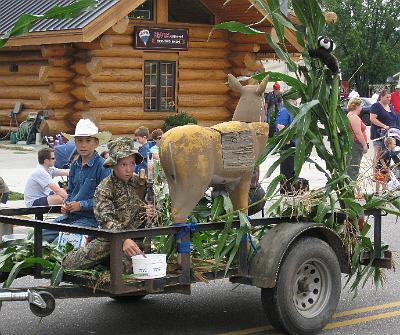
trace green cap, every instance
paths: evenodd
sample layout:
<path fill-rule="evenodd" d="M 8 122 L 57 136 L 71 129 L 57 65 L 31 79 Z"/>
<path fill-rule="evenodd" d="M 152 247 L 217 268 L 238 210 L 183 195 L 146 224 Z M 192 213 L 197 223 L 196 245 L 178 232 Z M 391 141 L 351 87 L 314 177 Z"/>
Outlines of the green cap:
<path fill-rule="evenodd" d="M 138 164 L 142 162 L 143 158 L 135 147 L 135 142 L 131 139 L 127 137 L 121 137 L 109 142 L 107 145 L 109 152 L 109 157 L 105 161 L 103 165 L 106 167 L 111 167 L 117 165 L 118 161 L 123 158 L 133 155 L 135 156 L 135 162 Z"/>

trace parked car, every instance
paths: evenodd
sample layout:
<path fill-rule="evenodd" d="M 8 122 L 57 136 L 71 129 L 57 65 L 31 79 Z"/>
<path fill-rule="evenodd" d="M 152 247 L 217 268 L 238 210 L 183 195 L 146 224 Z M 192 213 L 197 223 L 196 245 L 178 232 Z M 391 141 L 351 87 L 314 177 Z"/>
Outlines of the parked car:
<path fill-rule="evenodd" d="M 364 123 L 368 126 L 370 125 L 370 110 L 373 103 L 375 103 L 375 101 L 371 98 L 364 97 L 360 97 L 360 98 L 362 102 L 362 110 L 360 114 L 360 117 Z M 341 100 L 341 105 L 344 112 L 347 113 L 347 107 L 348 99 L 344 100 Z"/>

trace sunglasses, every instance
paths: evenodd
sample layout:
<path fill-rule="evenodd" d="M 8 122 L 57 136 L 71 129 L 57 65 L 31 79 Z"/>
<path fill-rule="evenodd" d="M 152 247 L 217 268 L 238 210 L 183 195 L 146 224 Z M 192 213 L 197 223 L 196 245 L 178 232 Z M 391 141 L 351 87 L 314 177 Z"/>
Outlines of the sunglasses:
<path fill-rule="evenodd" d="M 50 160 L 55 160 L 55 157 L 49 157 L 51 158 L 47 158 Z"/>
<path fill-rule="evenodd" d="M 161 140 L 162 137 L 160 136 L 161 137 L 157 137 L 156 140 Z"/>

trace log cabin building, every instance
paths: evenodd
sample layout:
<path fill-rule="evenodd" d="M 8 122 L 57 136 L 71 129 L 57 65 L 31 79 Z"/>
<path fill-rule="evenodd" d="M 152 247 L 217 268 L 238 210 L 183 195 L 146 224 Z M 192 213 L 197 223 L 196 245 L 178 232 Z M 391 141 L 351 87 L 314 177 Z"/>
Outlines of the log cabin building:
<path fill-rule="evenodd" d="M 95 121 L 101 130 L 109 130 L 115 135 L 132 134 L 136 128 L 142 125 L 152 129 L 161 127 L 165 118 L 173 113 L 186 112 L 194 116 L 201 125 L 211 125 L 231 119 L 238 97 L 225 85 L 227 72 L 237 76 L 250 74 L 263 70 L 260 60 L 276 56 L 262 37 L 216 30 L 210 34 L 213 24 L 226 21 L 239 21 L 247 24 L 262 21 L 263 15 L 252 5 L 252 0 L 235 0 L 223 7 L 224 0 L 99 0 L 99 5 L 92 11 L 83 13 L 74 19 L 40 21 L 36 24 L 28 34 L 10 39 L 4 48 L 0 49 L 0 126 L 9 125 L 9 114 L 18 101 L 24 105 L 17 117 L 22 122 L 30 112 L 46 111 L 48 119 L 42 122 L 40 130 L 44 136 L 62 131 L 72 131 L 79 118 L 88 117 Z M 53 6 L 69 4 L 70 0 L 29 1 L 25 0 L 0 0 L 0 12 L 4 14 L 0 20 L 0 34 L 4 34 L 22 13 L 41 14 Z M 301 50 L 292 31 L 287 30 L 285 34 L 287 49 L 295 55 Z M 271 23 L 266 19 L 256 28 L 271 33 Z"/>

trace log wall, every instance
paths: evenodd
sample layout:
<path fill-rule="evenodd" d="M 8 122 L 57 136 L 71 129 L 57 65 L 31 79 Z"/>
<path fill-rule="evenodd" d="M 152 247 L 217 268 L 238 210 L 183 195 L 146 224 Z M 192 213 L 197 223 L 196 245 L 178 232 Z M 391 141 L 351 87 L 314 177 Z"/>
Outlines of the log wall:
<path fill-rule="evenodd" d="M 131 21 L 124 31 L 110 29 L 91 43 L 78 43 L 66 45 L 51 45 L 24 49 L 10 48 L 2 50 L 0 54 L 0 126 L 8 124 L 8 113 L 13 108 L 16 101 L 21 101 L 25 107 L 18 117 L 19 121 L 23 120 L 30 111 L 48 110 L 49 120 L 42 123 L 41 131 L 45 134 L 54 134 L 60 131 L 72 131 L 78 120 L 85 117 L 93 119 L 101 130 L 111 131 L 114 135 L 131 134 L 141 125 L 147 126 L 151 130 L 162 126 L 164 120 L 172 112 L 144 112 L 143 81 L 143 65 L 145 60 L 176 60 L 176 111 L 188 113 L 193 116 L 203 125 L 210 125 L 230 120 L 239 97 L 229 89 L 226 83 L 228 72 L 237 76 L 248 75 L 263 69 L 261 64 L 257 59 L 256 54 L 260 49 L 261 40 L 257 37 L 246 37 L 217 30 L 209 37 L 211 27 L 185 25 L 189 30 L 189 51 L 144 51 L 134 49 L 132 38 L 134 25 Z M 16 74 L 9 71 L 10 61 L 18 62 L 19 70 Z"/>

